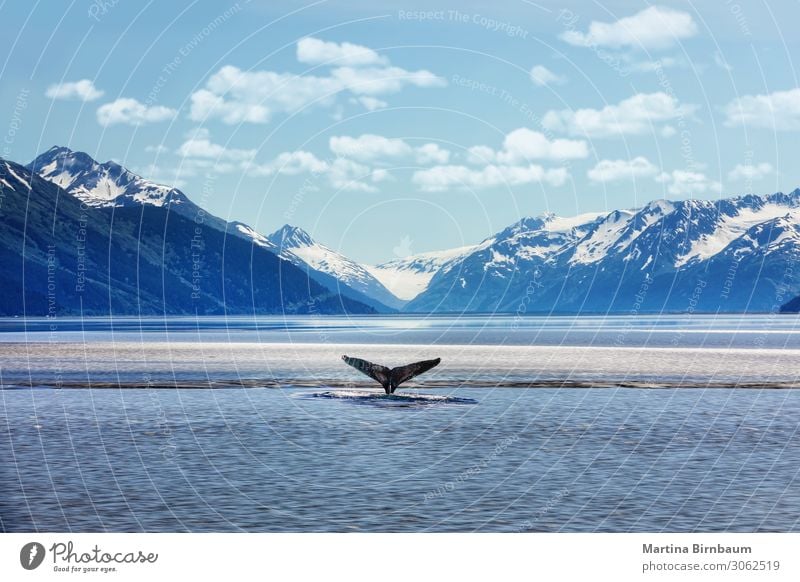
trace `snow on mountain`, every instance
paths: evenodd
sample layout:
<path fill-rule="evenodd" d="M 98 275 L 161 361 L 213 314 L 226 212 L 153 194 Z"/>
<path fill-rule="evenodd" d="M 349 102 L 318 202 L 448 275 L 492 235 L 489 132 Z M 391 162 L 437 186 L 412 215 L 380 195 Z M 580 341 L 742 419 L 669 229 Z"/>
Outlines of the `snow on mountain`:
<path fill-rule="evenodd" d="M 303 229 L 289 225 L 284 226 L 266 238 L 275 248 L 279 256 L 297 265 L 311 270 L 320 275 L 317 280 L 328 286 L 344 286 L 393 309 L 401 307 L 404 302 L 388 290 L 367 268 L 322 244 L 318 243 Z"/>
<path fill-rule="evenodd" d="M 253 241 L 258 246 L 269 249 L 277 254 L 278 253 L 278 249 L 275 244 L 266 237 L 256 231 L 252 227 L 240 222 L 231 222 L 229 230 Z"/>
<path fill-rule="evenodd" d="M 424 291 L 408 303 L 407 311 L 560 311 L 579 312 L 687 310 L 690 300 L 692 310 L 726 311 L 771 309 L 775 293 L 785 279 L 788 266 L 800 249 L 800 189 L 788 194 L 750 195 L 716 201 L 698 200 L 672 201 L 656 200 L 639 209 L 615 211 L 607 214 L 585 214 L 567 220 L 550 215 L 522 219 L 454 260 L 433 275 Z M 700 280 L 702 291 L 693 297 Z"/>
<path fill-rule="evenodd" d="M 113 161 L 98 163 L 87 154 L 56 146 L 37 157 L 26 167 L 49 181 L 59 186 L 89 206 L 96 207 L 120 207 L 147 204 L 156 206 L 188 204 L 188 198 L 177 189 L 151 182 L 135 174 Z"/>
<path fill-rule="evenodd" d="M 305 271 L 277 257 L 273 251 L 255 246 L 241 236 L 227 236 L 227 232 L 213 226 L 211 220 L 198 221 L 165 205 L 143 205 L 129 210 L 87 206 L 55 184 L 22 166 L 0 158 L 0 198 L 3 226 L 0 230 L 0 316 L 78 315 L 83 316 L 245 315 L 309 313 L 311 305 L 315 314 L 374 313 L 374 308 L 338 294 L 310 279 Z M 194 236 L 203 241 L 202 252 L 193 244 Z M 198 265 L 197 253 L 201 252 L 202 262 Z"/>
<path fill-rule="evenodd" d="M 701 261 L 706 260 L 718 254 L 734 241 L 745 234 L 752 227 L 784 216 L 789 217 L 796 223 L 800 222 L 800 209 L 767 199 L 763 204 L 756 204 L 754 208 L 746 206 L 738 208 L 734 207 L 733 212 L 729 214 L 721 209 L 717 227 L 712 233 L 704 234 L 694 241 L 688 252 L 681 257 L 675 264 L 679 267 L 696 260 Z"/>
<path fill-rule="evenodd" d="M 378 265 L 364 265 L 365 269 L 377 279 L 396 296 L 403 300 L 411 300 L 425 290 L 433 276 L 448 263 L 473 251 L 478 245 L 472 245 L 441 251 L 422 253 L 392 260 Z"/>

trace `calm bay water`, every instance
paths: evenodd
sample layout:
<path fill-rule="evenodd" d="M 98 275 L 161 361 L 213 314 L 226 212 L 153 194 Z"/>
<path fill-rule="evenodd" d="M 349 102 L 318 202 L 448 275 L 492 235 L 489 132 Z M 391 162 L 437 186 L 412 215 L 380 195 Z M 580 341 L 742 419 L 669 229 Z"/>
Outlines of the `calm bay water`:
<path fill-rule="evenodd" d="M 0 496 L 0 530 L 16 531 L 800 531 L 800 390 L 800 334 L 797 318 L 756 317 L 570 318 L 316 318 L 241 320 L 58 321 L 55 331 L 45 322 L 0 321 L 0 449 L 3 492 Z M 394 366 L 418 358 L 442 356 L 441 365 L 389 399 L 337 358 L 343 352 Z"/>

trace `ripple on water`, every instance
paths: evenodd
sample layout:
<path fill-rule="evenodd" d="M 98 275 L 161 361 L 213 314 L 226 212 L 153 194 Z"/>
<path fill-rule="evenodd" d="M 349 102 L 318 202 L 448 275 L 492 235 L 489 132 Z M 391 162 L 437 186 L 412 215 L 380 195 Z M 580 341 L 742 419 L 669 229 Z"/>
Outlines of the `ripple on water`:
<path fill-rule="evenodd" d="M 449 405 L 468 405 L 477 404 L 476 400 L 469 398 L 419 393 L 388 394 L 376 392 L 353 390 L 330 390 L 330 391 L 306 393 L 299 394 L 295 397 L 306 399 L 324 399 L 340 401 L 351 404 L 373 406 L 383 408 L 416 408 L 434 405 L 438 406 Z"/>

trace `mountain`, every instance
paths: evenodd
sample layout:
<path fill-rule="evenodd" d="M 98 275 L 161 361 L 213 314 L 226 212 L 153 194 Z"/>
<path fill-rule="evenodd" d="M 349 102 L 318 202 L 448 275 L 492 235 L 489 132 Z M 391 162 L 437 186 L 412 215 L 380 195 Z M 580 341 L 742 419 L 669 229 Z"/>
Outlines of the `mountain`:
<path fill-rule="evenodd" d="M 318 242 L 301 229 L 287 225 L 266 237 L 243 223 L 223 221 L 198 207 L 182 191 L 147 181 L 114 162 L 98 163 L 85 154 L 56 146 L 35 159 L 27 168 L 0 161 L 0 214 L 4 218 L 2 271 L 5 294 L 0 300 L 0 313 L 20 313 L 23 299 L 30 315 L 54 304 L 45 292 L 53 275 L 61 276 L 57 309 L 70 312 L 99 313 L 269 313 L 280 312 L 364 313 L 373 311 L 551 313 L 764 312 L 800 310 L 800 289 L 795 264 L 800 248 L 800 190 L 763 196 L 749 195 L 721 200 L 655 200 L 641 208 L 563 218 L 550 214 L 520 220 L 476 245 L 396 259 L 374 266 L 360 264 Z M 196 234 L 204 252 L 193 247 Z"/>
<path fill-rule="evenodd" d="M 408 301 L 412 300 L 426 289 L 432 277 L 448 263 L 457 259 L 469 253 L 477 247 L 473 246 L 466 246 L 448 250 L 422 253 L 392 260 L 378 265 L 364 265 L 364 268 L 395 296 L 401 300 Z"/>
<path fill-rule="evenodd" d="M 601 313 L 774 311 L 800 289 L 800 282 L 793 275 L 793 267 L 800 248 L 800 189 L 787 194 L 779 193 L 766 196 L 749 195 L 717 201 L 693 200 L 676 201 L 656 200 L 639 209 L 561 218 L 551 215 L 523 219 L 477 245 L 471 252 L 444 265 L 431 279 L 427 289 L 406 305 L 406 311 L 465 311 L 526 313 L 535 312 Z"/>
<path fill-rule="evenodd" d="M 316 241 L 303 229 L 289 225 L 284 225 L 265 239 L 275 247 L 279 256 L 306 270 L 309 276 L 325 286 L 346 296 L 365 302 L 380 311 L 391 311 L 400 308 L 405 302 L 394 295 L 364 266 Z"/>
<path fill-rule="evenodd" d="M 779 312 L 782 313 L 800 313 L 800 294 L 787 302 L 780 307 Z"/>
<path fill-rule="evenodd" d="M 302 270 L 242 236 L 231 236 L 224 230 L 169 209 L 181 198 L 167 191 L 160 204 L 149 197 L 134 204 L 136 195 L 124 191 L 111 198 L 121 204 L 90 204 L 18 164 L 0 159 L 0 218 L 4 227 L 0 231 L 0 315 L 134 315 L 316 313 L 373 313 L 373 308 L 331 292 L 311 279 Z M 189 206 L 188 199 L 178 203 Z"/>
<path fill-rule="evenodd" d="M 144 205 L 169 208 L 172 213 L 180 214 L 219 230 L 228 231 L 229 235 L 240 237 L 258 244 L 260 235 L 248 227 L 239 228 L 239 223 L 230 223 L 207 212 L 195 204 L 181 190 L 147 180 L 113 161 L 99 163 L 86 153 L 75 151 L 63 146 L 54 146 L 29 163 L 26 168 L 60 187 L 89 207 L 98 208 L 135 208 Z"/>
<path fill-rule="evenodd" d="M 54 146 L 34 159 L 26 168 L 62 188 L 89 206 L 96 207 L 134 207 L 144 204 L 159 206 L 175 205 L 180 206 L 192 205 L 189 200 L 180 190 L 148 181 L 112 161 L 98 163 L 86 153 L 73 151 L 66 147 Z"/>

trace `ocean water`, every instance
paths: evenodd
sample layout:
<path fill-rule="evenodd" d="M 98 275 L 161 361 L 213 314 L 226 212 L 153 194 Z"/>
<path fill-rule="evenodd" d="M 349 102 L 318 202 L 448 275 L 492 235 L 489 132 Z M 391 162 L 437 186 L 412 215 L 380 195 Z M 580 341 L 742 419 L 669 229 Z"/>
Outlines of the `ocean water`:
<path fill-rule="evenodd" d="M 316 318 L 0 321 L 0 477 L 0 529 L 8 531 L 799 531 L 800 523 L 800 389 L 800 319 L 767 315 L 746 317 L 552 318 L 468 317 Z M 340 362 L 343 352 L 393 366 L 439 355 L 443 363 L 387 398 L 377 385 Z"/>

